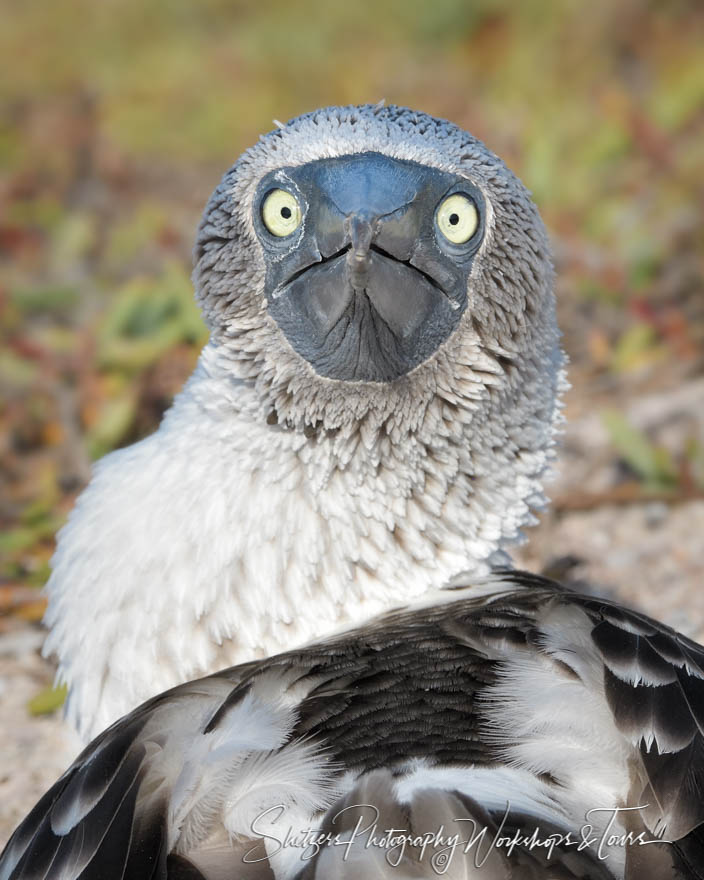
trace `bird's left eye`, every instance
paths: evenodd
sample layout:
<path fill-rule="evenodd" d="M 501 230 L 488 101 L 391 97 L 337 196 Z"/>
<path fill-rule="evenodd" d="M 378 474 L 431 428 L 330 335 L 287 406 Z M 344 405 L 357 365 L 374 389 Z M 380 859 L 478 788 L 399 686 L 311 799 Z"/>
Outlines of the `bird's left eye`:
<path fill-rule="evenodd" d="M 473 201 L 463 194 L 456 193 L 449 196 L 441 202 L 436 212 L 436 220 L 437 226 L 443 236 L 450 242 L 457 245 L 465 244 L 475 233 L 479 224 L 479 217 L 477 209 Z"/>
<path fill-rule="evenodd" d="M 265 196 L 262 205 L 262 221 L 269 232 L 278 237 L 284 237 L 289 235 L 297 229 L 301 222 L 301 210 L 298 200 L 288 191 L 281 189 L 274 189 Z"/>

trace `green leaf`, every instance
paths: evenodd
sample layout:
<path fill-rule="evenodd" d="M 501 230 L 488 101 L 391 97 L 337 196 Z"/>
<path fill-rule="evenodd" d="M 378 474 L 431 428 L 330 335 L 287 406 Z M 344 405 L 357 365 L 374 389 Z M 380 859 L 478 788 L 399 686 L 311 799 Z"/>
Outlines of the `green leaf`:
<path fill-rule="evenodd" d="M 64 704 L 67 694 L 67 689 L 66 685 L 62 685 L 55 687 L 52 685 L 46 687 L 33 697 L 27 704 L 27 708 L 30 714 L 34 716 L 41 715 L 46 715 L 56 711 Z"/>
<path fill-rule="evenodd" d="M 4 553 L 12 553 L 24 550 L 32 545 L 38 539 L 33 528 L 20 526 L 6 531 L 0 535 L 0 550 Z"/>
<path fill-rule="evenodd" d="M 49 286 L 12 291 L 11 300 L 23 313 L 42 314 L 49 312 L 56 314 L 63 313 L 69 313 L 76 308 L 79 300 L 79 295 L 75 287 L 63 286 Z"/>

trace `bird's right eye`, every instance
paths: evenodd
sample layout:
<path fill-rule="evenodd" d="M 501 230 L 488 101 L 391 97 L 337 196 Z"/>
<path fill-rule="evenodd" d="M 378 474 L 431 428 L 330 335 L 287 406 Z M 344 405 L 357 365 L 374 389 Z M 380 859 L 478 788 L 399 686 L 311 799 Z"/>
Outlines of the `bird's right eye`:
<path fill-rule="evenodd" d="M 282 189 L 274 189 L 265 196 L 261 207 L 262 220 L 267 230 L 272 234 L 278 237 L 284 237 L 293 233 L 299 226 L 301 222 L 301 209 L 298 201 L 292 193 Z"/>

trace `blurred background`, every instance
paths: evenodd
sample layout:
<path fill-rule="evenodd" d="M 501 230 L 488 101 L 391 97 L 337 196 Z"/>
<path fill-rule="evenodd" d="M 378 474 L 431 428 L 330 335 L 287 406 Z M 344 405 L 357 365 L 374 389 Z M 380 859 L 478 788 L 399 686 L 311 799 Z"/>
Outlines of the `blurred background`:
<path fill-rule="evenodd" d="M 385 0 L 376 4 L 237 0 L 62 0 L 0 0 L 0 335 L 0 817 L 0 843 L 66 761 L 50 664 L 40 659 L 42 596 L 55 536 L 97 457 L 153 431 L 206 341 L 189 280 L 191 246 L 201 210 L 224 170 L 272 124 L 321 105 L 387 100 L 454 120 L 502 156 L 531 189 L 551 233 L 558 272 L 559 314 L 571 363 L 566 429 L 551 506 L 521 552 L 520 562 L 621 597 L 697 637 L 704 635 L 703 547 L 704 523 L 704 54 L 704 6 L 696 0 L 522 0 Z"/>

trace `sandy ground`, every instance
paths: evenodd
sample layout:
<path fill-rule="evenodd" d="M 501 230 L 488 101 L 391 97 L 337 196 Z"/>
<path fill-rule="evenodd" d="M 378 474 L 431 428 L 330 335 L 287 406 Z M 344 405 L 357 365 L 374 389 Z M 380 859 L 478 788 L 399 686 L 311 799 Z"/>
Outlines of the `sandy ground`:
<path fill-rule="evenodd" d="M 622 504 L 601 503 L 591 509 L 569 510 L 565 500 L 586 493 L 603 491 L 617 479 L 613 454 L 598 417 L 586 400 L 574 398 L 568 409 L 575 413 L 562 442 L 559 475 L 550 488 L 557 507 L 544 515 L 517 556 L 518 563 L 533 570 L 564 571 L 571 581 L 584 581 L 593 591 L 638 607 L 695 638 L 704 640 L 704 591 L 700 589 L 702 537 L 704 533 L 704 499 L 668 505 L 660 501 Z M 26 711 L 26 702 L 52 679 L 53 669 L 38 653 L 44 635 L 39 627 L 18 622 L 0 638 L 0 844 L 76 753 L 77 744 L 57 716 L 33 718 Z M 682 420 L 704 437 L 704 380 L 692 380 L 673 392 L 638 397 L 626 407 L 628 416 L 666 445 Z"/>

